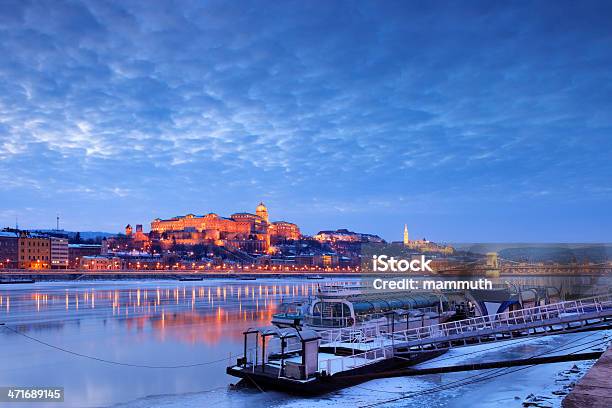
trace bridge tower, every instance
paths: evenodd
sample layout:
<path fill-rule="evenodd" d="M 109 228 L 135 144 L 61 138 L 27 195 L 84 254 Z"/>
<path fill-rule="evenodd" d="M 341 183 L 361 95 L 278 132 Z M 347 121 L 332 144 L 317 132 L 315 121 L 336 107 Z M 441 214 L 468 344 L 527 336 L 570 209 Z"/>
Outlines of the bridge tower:
<path fill-rule="evenodd" d="M 486 276 L 489 277 L 498 277 L 500 276 L 500 272 L 498 260 L 498 254 L 495 252 L 488 252 L 486 255 Z"/>

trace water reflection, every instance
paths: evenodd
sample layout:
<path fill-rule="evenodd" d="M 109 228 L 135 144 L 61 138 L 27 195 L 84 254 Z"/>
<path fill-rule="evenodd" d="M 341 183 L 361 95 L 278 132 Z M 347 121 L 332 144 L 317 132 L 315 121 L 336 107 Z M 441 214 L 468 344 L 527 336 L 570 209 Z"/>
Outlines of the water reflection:
<path fill-rule="evenodd" d="M 158 340 L 174 339 L 192 343 L 203 343 L 214 344 L 222 341 L 224 336 L 239 339 L 246 327 L 268 324 L 281 303 L 297 297 L 313 296 L 319 288 L 319 283 L 296 281 L 291 283 L 279 282 L 248 283 L 236 282 L 158 283 L 154 285 L 146 282 L 138 284 L 128 282 L 85 284 L 68 284 L 64 286 L 37 284 L 4 290 L 0 296 L 0 312 L 7 323 L 20 326 L 21 331 L 35 329 L 33 324 L 52 321 L 63 322 L 87 320 L 112 319 L 122 323 L 129 330 L 141 331 L 151 329 Z M 354 284 L 355 282 L 344 281 L 340 284 Z"/>

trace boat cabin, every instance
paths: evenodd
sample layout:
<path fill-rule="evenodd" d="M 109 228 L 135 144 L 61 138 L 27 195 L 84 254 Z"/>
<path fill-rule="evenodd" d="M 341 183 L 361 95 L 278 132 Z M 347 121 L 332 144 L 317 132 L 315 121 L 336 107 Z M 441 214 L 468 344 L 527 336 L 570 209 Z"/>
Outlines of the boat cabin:
<path fill-rule="evenodd" d="M 402 314 L 402 316 L 418 317 L 422 324 L 426 325 L 439 323 L 438 319 L 448 308 L 448 300 L 442 295 L 426 292 L 392 292 L 387 293 L 331 294 L 321 294 L 311 303 L 308 311 L 304 318 L 304 327 L 316 330 L 324 330 L 359 326 L 370 323 L 378 323 L 388 320 L 392 314 L 396 320 Z M 403 313 L 393 313 L 399 310 Z M 428 322 L 421 322 L 424 318 Z"/>
<path fill-rule="evenodd" d="M 287 378 L 297 380 L 307 380 L 315 375 L 318 371 L 318 360 L 320 336 L 316 331 L 304 329 L 299 331 L 295 328 L 281 328 L 274 326 L 250 329 L 244 332 L 244 356 L 238 363 L 241 369 L 246 371 L 276 378 Z"/>

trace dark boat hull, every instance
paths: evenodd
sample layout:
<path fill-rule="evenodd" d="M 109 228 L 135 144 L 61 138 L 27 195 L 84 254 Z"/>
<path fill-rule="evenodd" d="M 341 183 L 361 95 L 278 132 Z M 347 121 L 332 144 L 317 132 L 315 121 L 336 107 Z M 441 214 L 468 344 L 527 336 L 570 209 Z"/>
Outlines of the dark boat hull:
<path fill-rule="evenodd" d="M 0 284 L 22 284 L 35 283 L 35 280 L 31 279 L 24 279 L 22 280 L 18 280 L 4 281 L 0 281 Z"/>
<path fill-rule="evenodd" d="M 306 383 L 278 377 L 277 373 L 271 373 L 258 371 L 259 367 L 254 371 L 241 370 L 234 367 L 228 367 L 226 372 L 230 375 L 241 378 L 240 385 L 258 388 L 262 390 L 275 390 L 297 395 L 320 395 L 356 385 L 378 378 L 384 378 L 392 376 L 392 371 L 411 366 L 437 357 L 446 351 L 437 351 L 429 353 L 420 353 L 411 359 L 399 358 L 391 358 L 372 364 L 332 375 L 320 375 Z"/>

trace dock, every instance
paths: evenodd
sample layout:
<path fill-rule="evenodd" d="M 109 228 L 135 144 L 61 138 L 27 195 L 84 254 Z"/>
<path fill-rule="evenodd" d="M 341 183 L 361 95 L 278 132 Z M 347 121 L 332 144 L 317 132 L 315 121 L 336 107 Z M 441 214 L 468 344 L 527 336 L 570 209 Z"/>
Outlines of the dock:
<path fill-rule="evenodd" d="M 567 301 L 484 316 L 397 331 L 390 331 L 387 323 L 376 326 L 369 326 L 358 329 L 351 328 L 333 329 L 321 333 L 321 347 L 334 348 L 350 347 L 362 351 L 370 351 L 376 348 L 391 347 L 396 355 L 402 352 L 428 352 L 478 344 L 510 340 L 530 336 L 542 336 L 593 330 L 612 329 L 612 295 L 603 295 L 572 301 Z"/>
<path fill-rule="evenodd" d="M 564 399 L 562 403 L 562 408 L 580 408 L 584 407 L 599 408 L 607 408 L 612 407 L 612 345 L 599 359 L 591 368 L 583 378 L 578 382 L 570 393 Z"/>

